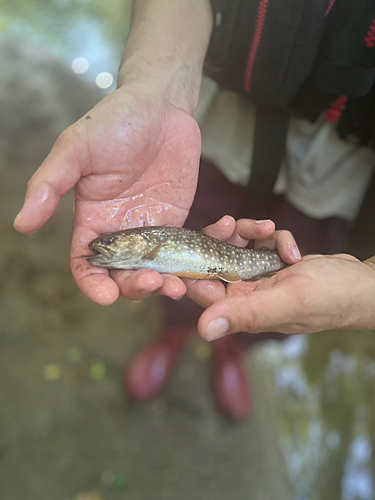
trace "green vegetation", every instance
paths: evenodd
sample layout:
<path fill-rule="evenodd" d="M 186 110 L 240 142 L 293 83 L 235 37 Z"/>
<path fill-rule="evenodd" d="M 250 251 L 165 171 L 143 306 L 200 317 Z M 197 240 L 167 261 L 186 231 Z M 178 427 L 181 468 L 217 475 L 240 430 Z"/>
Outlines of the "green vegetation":
<path fill-rule="evenodd" d="M 81 20 L 90 18 L 97 20 L 106 39 L 120 44 L 125 38 L 130 17 L 132 0 L 10 0 L 0 0 L 0 33 L 4 33 L 19 25 L 37 29 L 38 33 L 56 43 L 70 44 L 66 35 L 71 25 Z"/>

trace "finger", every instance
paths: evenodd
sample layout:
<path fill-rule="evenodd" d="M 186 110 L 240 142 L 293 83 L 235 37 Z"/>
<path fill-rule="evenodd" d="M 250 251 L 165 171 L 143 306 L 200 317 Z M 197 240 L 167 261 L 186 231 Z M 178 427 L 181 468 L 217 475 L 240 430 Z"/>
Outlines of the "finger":
<path fill-rule="evenodd" d="M 301 255 L 296 242 L 293 236 L 289 231 L 283 230 L 275 231 L 275 232 L 266 238 L 261 240 L 256 240 L 254 244 L 255 248 L 265 247 L 271 249 L 277 249 L 282 259 L 289 264 L 293 264 L 297 262 L 301 261 Z"/>
<path fill-rule="evenodd" d="M 103 273 L 96 272 L 84 276 L 77 280 L 77 284 L 82 292 L 93 301 L 105 306 L 113 304 L 119 298 L 119 289 L 117 285 L 110 276 Z"/>
<path fill-rule="evenodd" d="M 181 279 L 175 276 L 171 275 L 167 275 L 163 274 L 163 283 L 161 287 L 157 291 L 152 294 L 158 296 L 162 295 L 167 296 L 173 299 L 178 300 L 184 296 L 186 292 L 186 286 Z"/>
<path fill-rule="evenodd" d="M 225 298 L 226 290 L 224 285 L 218 280 L 195 280 L 183 279 L 187 289 L 186 293 L 189 298 L 204 308 L 208 307 L 212 304 L 216 302 Z"/>
<path fill-rule="evenodd" d="M 218 221 L 214 224 L 210 225 L 203 229 L 203 232 L 209 236 L 213 237 L 219 240 L 224 241 L 228 239 L 231 235 L 235 229 L 236 223 L 235 219 L 232 217 L 227 215 L 223 217 Z"/>
<path fill-rule="evenodd" d="M 252 292 L 258 288 L 261 284 L 272 279 L 272 277 L 265 280 L 247 281 L 243 281 L 236 283 L 228 283 L 226 287 L 226 296 L 228 297 L 238 295 L 246 295 Z"/>
<path fill-rule="evenodd" d="M 350 261 L 359 262 L 361 261 L 352 255 L 343 253 L 344 254 L 323 255 L 325 254 L 313 254 L 304 256 L 302 260 L 305 261 L 324 258 L 333 259 L 337 259 L 337 258 Z"/>
<path fill-rule="evenodd" d="M 303 256 L 302 261 L 305 261 L 319 259 L 327 257 L 331 257 L 326 255 L 320 254 L 309 254 L 311 255 L 307 255 Z"/>
<path fill-rule="evenodd" d="M 114 280 L 118 285 L 121 295 L 126 298 L 132 300 L 141 300 L 151 295 L 162 287 L 163 283 L 163 276 L 155 271 L 143 269 L 138 271 L 112 271 L 111 274 Z"/>
<path fill-rule="evenodd" d="M 263 239 L 266 238 L 274 232 L 275 228 L 275 224 L 270 220 L 261 220 L 245 219 L 241 219 L 237 221 L 235 230 L 227 242 L 234 245 L 243 247 L 247 246 L 249 240 L 253 240 L 259 238 Z"/>
<path fill-rule="evenodd" d="M 57 140 L 50 153 L 39 169 L 35 173 L 29 181 L 26 193 L 24 205 L 14 222 L 14 228 L 21 233 L 27 233 L 35 231 L 41 228 L 52 215 L 60 202 L 61 197 L 71 189 L 78 181 L 81 174 L 73 144 L 72 135 L 67 129 Z"/>
<path fill-rule="evenodd" d="M 275 331 L 283 333 L 294 333 L 296 319 L 299 308 L 296 299 L 279 289 L 272 288 L 267 290 L 257 291 L 244 296 L 233 296 L 217 302 L 209 307 L 202 315 L 198 324 L 198 330 L 202 337 L 210 341 L 229 334 L 243 331 L 253 333 Z"/>
<path fill-rule="evenodd" d="M 352 255 L 343 253 L 341 254 L 336 254 L 331 256 L 333 257 L 340 258 L 344 260 L 355 261 L 355 262 L 359 262 L 359 259 L 358 259 Z"/>

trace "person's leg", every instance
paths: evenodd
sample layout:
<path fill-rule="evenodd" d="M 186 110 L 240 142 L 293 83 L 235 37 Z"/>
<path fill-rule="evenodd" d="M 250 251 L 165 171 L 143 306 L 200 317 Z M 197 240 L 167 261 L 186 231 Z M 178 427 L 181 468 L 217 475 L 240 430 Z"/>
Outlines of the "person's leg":
<path fill-rule="evenodd" d="M 185 298 L 177 302 L 164 297 L 162 303 L 165 316 L 165 326 L 157 339 L 147 346 L 134 358 L 127 371 L 125 381 L 128 393 L 134 398 L 140 400 L 147 400 L 153 397 L 162 389 L 169 378 L 189 336 L 193 333 L 202 310 L 198 305 Z M 247 416 L 250 410 L 250 402 L 249 389 L 246 375 L 241 365 L 241 357 L 254 343 L 268 339 L 281 340 L 285 338 L 283 334 L 273 333 L 253 335 L 242 333 L 213 342 L 214 360 L 214 391 L 216 400 L 222 413 L 235 420 L 240 420 Z M 282 197 L 275 197 L 269 215 L 276 223 L 278 229 L 288 229 L 294 234 L 303 253 L 334 253 L 343 251 L 350 224 L 335 217 L 321 221 L 303 215 Z M 199 229 L 216 221 L 227 214 L 237 218 L 242 202 L 244 188 L 231 184 L 212 163 L 202 160 L 196 197 L 185 226 L 192 229 Z"/>
<path fill-rule="evenodd" d="M 187 340 L 195 330 L 189 322 L 188 324 L 164 329 L 153 341 L 148 344 L 139 352 L 135 356 L 131 361 L 124 375 L 124 386 L 127 394 L 137 401 L 146 401 L 151 399 L 157 395 L 165 385 L 169 378 L 183 350 Z"/>
<path fill-rule="evenodd" d="M 201 307 L 185 297 L 177 302 L 163 296 L 161 300 L 165 325 L 156 340 L 146 346 L 135 356 L 129 366 L 125 375 L 125 385 L 127 393 L 136 400 L 147 400 L 157 395 L 167 382 L 183 349 L 190 334 L 195 333 L 197 323 L 202 311 Z M 208 225 L 215 222 L 227 214 L 237 217 L 242 201 L 244 188 L 230 183 L 218 169 L 211 163 L 202 158 L 196 196 L 188 218 L 185 224 L 187 228 L 199 230 Z M 236 343 L 235 337 L 229 339 L 216 345 L 214 341 L 215 375 L 214 391 L 219 407 L 223 413 L 236 419 L 244 417 L 247 413 L 249 397 L 246 382 L 246 377 L 240 362 L 240 355 L 247 346 L 243 343 L 231 350 L 230 345 Z"/>

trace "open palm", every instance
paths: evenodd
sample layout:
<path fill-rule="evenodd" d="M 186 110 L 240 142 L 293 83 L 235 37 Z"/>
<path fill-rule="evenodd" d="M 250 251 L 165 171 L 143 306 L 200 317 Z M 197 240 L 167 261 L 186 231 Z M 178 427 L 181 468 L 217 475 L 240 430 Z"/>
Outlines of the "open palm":
<path fill-rule="evenodd" d="M 119 89 L 107 97 L 60 136 L 48 157 L 29 182 L 25 204 L 15 223 L 15 228 L 21 232 L 30 232 L 39 229 L 51 216 L 59 203 L 61 196 L 74 186 L 76 195 L 75 222 L 71 253 L 71 265 L 73 274 L 81 290 L 92 299 L 103 304 L 109 304 L 115 301 L 120 293 L 131 298 L 140 298 L 156 290 L 171 296 L 182 296 L 186 289 L 181 280 L 175 277 L 162 276 L 150 271 L 128 272 L 113 272 L 111 277 L 108 270 L 91 266 L 84 257 L 88 254 L 87 244 L 99 234 L 144 225 L 168 225 L 180 226 L 184 223 L 195 195 L 200 151 L 200 135 L 198 126 L 191 116 L 169 104 L 158 96 L 127 87 Z"/>

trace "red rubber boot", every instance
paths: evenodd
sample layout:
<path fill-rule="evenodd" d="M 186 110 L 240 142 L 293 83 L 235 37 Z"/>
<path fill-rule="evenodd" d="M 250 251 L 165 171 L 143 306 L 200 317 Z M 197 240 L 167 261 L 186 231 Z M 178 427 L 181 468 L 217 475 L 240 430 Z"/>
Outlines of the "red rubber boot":
<path fill-rule="evenodd" d="M 145 401 L 154 398 L 164 387 L 169 379 L 190 335 L 196 331 L 195 326 L 190 326 L 178 327 L 164 330 L 160 336 L 155 341 L 148 345 L 143 349 L 134 357 L 125 373 L 124 380 L 124 386 L 127 393 L 134 399 L 140 401 Z"/>
<path fill-rule="evenodd" d="M 251 388 L 248 375 L 241 363 L 242 354 L 247 351 L 249 347 L 241 342 L 235 336 L 228 336 L 219 339 L 213 342 L 214 363 L 213 386 L 215 398 L 220 411 L 223 415 L 235 421 L 240 421 L 245 419 L 250 415 L 251 409 Z"/>

